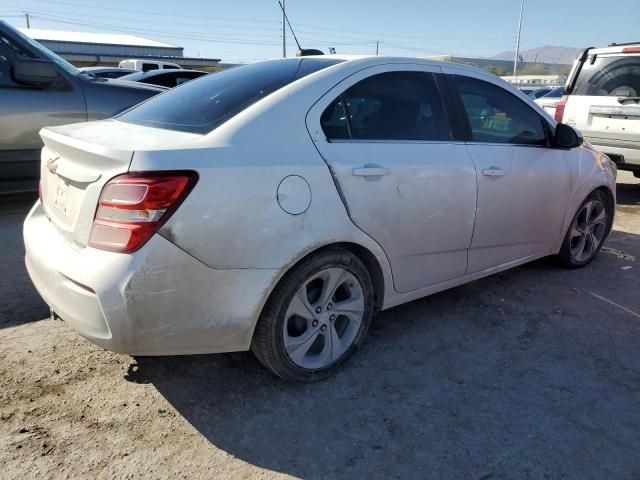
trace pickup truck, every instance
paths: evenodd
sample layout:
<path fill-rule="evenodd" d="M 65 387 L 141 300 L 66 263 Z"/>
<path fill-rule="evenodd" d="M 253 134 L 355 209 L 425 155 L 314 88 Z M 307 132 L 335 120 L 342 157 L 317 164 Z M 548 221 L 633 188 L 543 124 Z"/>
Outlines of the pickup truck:
<path fill-rule="evenodd" d="M 68 62 L 3 21 L 0 21 L 0 194 L 37 190 L 42 141 L 38 133 L 42 127 L 74 123 L 109 118 L 167 89 L 166 88 L 139 83 L 99 78 L 87 72 L 82 72 Z"/>

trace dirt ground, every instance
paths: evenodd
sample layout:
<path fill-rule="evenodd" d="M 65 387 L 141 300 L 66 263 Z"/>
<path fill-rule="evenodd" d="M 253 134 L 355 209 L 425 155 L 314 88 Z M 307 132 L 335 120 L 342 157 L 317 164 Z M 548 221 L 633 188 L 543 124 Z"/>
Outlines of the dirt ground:
<path fill-rule="evenodd" d="M 288 385 L 268 374 L 249 353 L 184 357 L 135 358 L 106 352 L 82 339 L 62 322 L 44 319 L 48 311 L 31 286 L 23 267 L 20 226 L 32 198 L 13 198 L 0 207 L 0 479 L 63 478 L 272 478 L 286 476 L 309 478 L 604 479 L 640 479 L 640 294 L 640 186 L 635 178 L 622 172 L 618 183 L 619 206 L 615 230 L 598 259 L 587 268 L 569 272 L 546 259 L 381 313 L 364 348 L 337 377 L 311 386 Z"/>

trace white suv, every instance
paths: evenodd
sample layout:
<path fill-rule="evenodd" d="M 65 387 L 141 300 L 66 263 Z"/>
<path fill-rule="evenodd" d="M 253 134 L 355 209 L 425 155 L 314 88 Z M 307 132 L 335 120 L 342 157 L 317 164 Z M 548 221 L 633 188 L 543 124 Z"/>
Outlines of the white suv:
<path fill-rule="evenodd" d="M 598 150 L 606 154 L 617 164 L 619 169 L 632 171 L 636 177 L 640 178 L 640 42 L 631 44 L 613 44 L 606 48 L 590 48 L 584 51 L 575 62 L 569 77 L 566 94 L 556 108 L 555 116 L 556 120 L 570 125 L 582 131 L 585 138 Z"/>

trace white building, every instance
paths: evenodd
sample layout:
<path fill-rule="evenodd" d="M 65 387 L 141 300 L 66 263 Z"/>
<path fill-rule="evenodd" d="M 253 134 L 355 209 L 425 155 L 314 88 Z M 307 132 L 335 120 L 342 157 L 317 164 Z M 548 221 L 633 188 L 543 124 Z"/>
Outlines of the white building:
<path fill-rule="evenodd" d="M 515 76 L 511 75 L 509 76 L 501 76 L 501 78 L 508 82 L 522 87 L 529 86 L 560 86 L 565 84 L 567 80 L 567 75 L 519 75 Z"/>
<path fill-rule="evenodd" d="M 184 68 L 191 68 L 216 67 L 221 60 L 215 58 L 185 57 L 183 53 L 184 48 L 133 35 L 35 29 L 21 28 L 20 31 L 75 65 L 80 67 L 87 66 L 116 66 L 121 60 L 132 58 L 155 60 L 177 63 Z"/>

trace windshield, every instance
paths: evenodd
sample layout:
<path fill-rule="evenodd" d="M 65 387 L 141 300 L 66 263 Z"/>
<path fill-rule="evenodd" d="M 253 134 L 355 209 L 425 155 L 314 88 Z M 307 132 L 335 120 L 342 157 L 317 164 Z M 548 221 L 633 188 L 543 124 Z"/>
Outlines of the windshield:
<path fill-rule="evenodd" d="M 158 96 L 131 109 L 116 117 L 120 121 L 159 128 L 204 134 L 211 131 L 254 103 L 300 78 L 341 62 L 342 60 L 318 58 L 292 58 L 261 62 L 233 68 L 205 76 Z"/>
<path fill-rule="evenodd" d="M 70 63 L 26 35 L 16 29 L 13 29 L 13 34 L 17 36 L 31 47 L 40 53 L 44 58 L 54 62 L 68 73 L 74 76 L 83 73 Z"/>
<path fill-rule="evenodd" d="M 584 62 L 579 72 L 572 94 L 594 96 L 613 96 L 617 97 L 628 96 L 632 97 L 640 96 L 640 56 L 624 54 L 622 55 L 608 56 L 598 55 L 592 64 L 592 55 Z"/>

